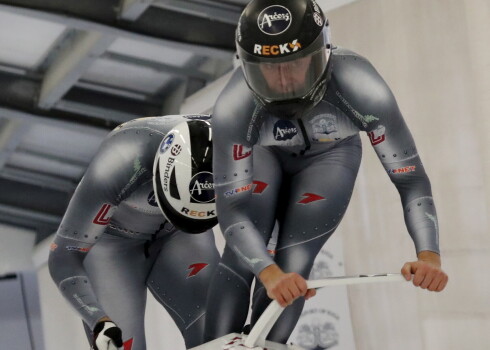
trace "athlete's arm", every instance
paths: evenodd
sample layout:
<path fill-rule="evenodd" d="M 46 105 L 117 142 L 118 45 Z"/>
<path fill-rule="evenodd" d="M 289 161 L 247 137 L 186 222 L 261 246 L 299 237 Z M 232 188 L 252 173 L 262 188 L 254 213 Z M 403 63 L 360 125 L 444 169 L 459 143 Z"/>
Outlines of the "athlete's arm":
<path fill-rule="evenodd" d="M 264 285 L 270 298 L 275 299 L 283 306 L 290 304 L 293 300 L 302 295 L 309 297 L 314 295 L 314 289 L 307 293 L 306 282 L 298 273 L 285 273 L 276 265 L 266 249 L 266 244 L 251 219 L 249 213 L 250 202 L 252 193 L 253 169 L 252 163 L 253 155 L 253 146 L 257 140 L 261 121 L 260 111 L 256 109 L 250 92 L 243 79 L 241 71 L 237 70 L 218 100 L 213 113 L 213 167 L 215 179 L 215 188 L 217 211 L 220 226 L 228 245 L 261 281 Z"/>
<path fill-rule="evenodd" d="M 257 276 L 266 267 L 274 263 L 267 251 L 266 244 L 251 219 L 249 213 L 249 208 L 252 192 L 253 170 L 253 146 L 256 142 L 258 137 L 259 117 L 252 96 L 245 83 L 240 69 L 238 69 L 233 76 L 216 103 L 213 114 L 213 165 L 217 212 L 220 228 L 229 246 L 237 255 Z"/>
<path fill-rule="evenodd" d="M 83 261 L 90 250 L 101 237 L 117 204 L 118 181 L 116 176 L 119 169 L 119 164 L 124 163 L 117 153 L 111 151 L 111 143 L 106 139 L 91 163 L 76 190 L 72 198 L 51 246 L 48 263 L 51 276 L 63 296 L 75 309 L 87 325 L 93 330 L 98 321 L 108 318 L 98 301 L 83 265 Z"/>
<path fill-rule="evenodd" d="M 400 194 L 406 226 L 415 244 L 418 260 L 406 263 L 401 270 L 407 280 L 411 280 L 411 275 L 414 274 L 413 285 L 432 291 L 440 291 L 444 289 L 448 279 L 447 275 L 442 271 L 438 238 L 439 237 L 437 216 L 429 179 L 425 171 L 408 128 L 403 121 L 394 121 L 393 117 L 402 118 L 397 108 L 390 119 L 386 120 L 385 125 L 378 124 L 377 129 L 368 130 L 371 142 L 388 175 Z M 385 141 L 377 144 L 384 137 Z"/>
<path fill-rule="evenodd" d="M 351 114 L 362 130 L 366 131 L 370 139 L 372 145 L 388 175 L 400 194 L 407 229 L 415 244 L 418 260 L 404 265 L 401 272 L 410 280 L 410 273 L 415 274 L 414 285 L 434 291 L 441 291 L 447 283 L 447 275 L 442 271 L 439 253 L 439 238 L 437 216 L 429 179 L 425 171 L 417 151 L 415 143 L 398 107 L 397 103 L 390 89 L 370 63 L 365 59 L 356 55 L 347 55 L 343 61 L 345 65 L 338 73 L 340 87 L 338 94 L 341 105 Z"/>

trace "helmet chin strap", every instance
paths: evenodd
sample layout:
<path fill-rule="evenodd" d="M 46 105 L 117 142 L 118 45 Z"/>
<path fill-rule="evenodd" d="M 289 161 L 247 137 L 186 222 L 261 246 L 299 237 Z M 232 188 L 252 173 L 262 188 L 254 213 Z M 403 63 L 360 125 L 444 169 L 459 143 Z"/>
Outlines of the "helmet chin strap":
<path fill-rule="evenodd" d="M 301 99 L 295 99 L 293 100 L 270 102 L 265 104 L 264 109 L 268 112 L 281 119 L 285 119 L 294 120 L 301 119 L 303 115 L 310 111 L 314 106 L 314 104 L 307 100 Z"/>

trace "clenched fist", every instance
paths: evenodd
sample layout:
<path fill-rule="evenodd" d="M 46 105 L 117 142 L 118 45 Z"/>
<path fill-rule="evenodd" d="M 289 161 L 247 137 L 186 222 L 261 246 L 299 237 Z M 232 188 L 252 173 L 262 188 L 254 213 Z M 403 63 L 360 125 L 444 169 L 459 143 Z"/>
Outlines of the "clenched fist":
<path fill-rule="evenodd" d="M 418 254 L 418 261 L 406 262 L 400 271 L 407 281 L 411 280 L 413 273 L 413 284 L 418 287 L 432 291 L 440 292 L 446 287 L 448 280 L 448 276 L 441 268 L 441 260 L 439 254 L 429 251 L 423 251 Z"/>
<path fill-rule="evenodd" d="M 285 273 L 276 265 L 270 265 L 261 272 L 259 276 L 260 279 L 266 289 L 268 297 L 276 300 L 283 307 L 285 307 L 292 304 L 294 300 L 301 296 L 304 296 L 306 300 L 312 297 L 316 294 L 316 289 L 307 289 L 306 280 L 300 275 L 296 273 Z"/>

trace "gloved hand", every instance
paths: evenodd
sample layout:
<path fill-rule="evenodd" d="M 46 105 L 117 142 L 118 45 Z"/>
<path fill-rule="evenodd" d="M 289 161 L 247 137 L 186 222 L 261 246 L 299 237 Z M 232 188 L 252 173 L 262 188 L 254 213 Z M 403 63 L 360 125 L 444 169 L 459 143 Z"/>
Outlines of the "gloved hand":
<path fill-rule="evenodd" d="M 123 346 L 122 335 L 121 329 L 116 326 L 113 322 L 107 321 L 100 321 L 95 327 L 93 331 L 94 335 L 94 350 L 116 350 Z"/>

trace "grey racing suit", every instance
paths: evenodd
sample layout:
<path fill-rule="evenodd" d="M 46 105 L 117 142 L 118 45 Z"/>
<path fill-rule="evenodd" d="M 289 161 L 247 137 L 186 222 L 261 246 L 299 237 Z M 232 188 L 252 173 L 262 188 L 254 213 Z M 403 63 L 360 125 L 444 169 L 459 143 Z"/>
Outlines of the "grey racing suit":
<path fill-rule="evenodd" d="M 180 122 L 192 119 L 209 119 L 209 116 L 173 116 L 142 118 L 123 124 L 110 133 L 103 142 L 74 193 L 51 247 L 49 262 L 50 273 L 62 294 L 81 316 L 86 326 L 91 330 L 102 317 L 108 316 L 121 328 L 126 349 L 145 350 L 144 317 L 147 288 L 169 313 L 182 333 L 187 347 L 198 346 L 202 341 L 204 322 L 206 291 L 219 257 L 211 230 L 201 234 L 189 234 L 175 229 L 163 216 L 155 201 L 152 183 L 152 168 L 156 152 L 163 137 L 171 128 Z"/>
<path fill-rule="evenodd" d="M 213 115 L 214 150 L 213 163 L 218 220 L 227 244 L 208 293 L 208 305 L 214 305 L 207 316 L 205 339 L 209 340 L 233 331 L 240 331 L 246 318 L 251 281 L 267 266 L 276 263 L 286 272 L 296 272 L 308 279 L 316 255 L 341 221 L 350 200 L 361 159 L 360 130 L 368 134 L 372 145 L 387 173 L 399 192 L 407 228 L 418 252 L 427 250 L 439 253 L 437 218 L 429 181 L 417 152 L 415 144 L 389 87 L 366 59 L 348 50 L 337 48 L 333 51 L 327 66 L 327 86 L 325 96 L 314 109 L 297 120 L 281 119 L 281 115 L 271 115 L 255 101 L 240 68 L 236 70 L 216 103 Z M 304 304 L 304 299 L 300 298 L 287 308 L 269 335 L 269 339 L 285 343 L 294 328 Z M 270 301 L 260 283 L 254 294 L 252 322 L 256 319 Z M 268 254 L 266 247 L 276 216 L 279 221 L 279 232 L 275 257 Z"/>

